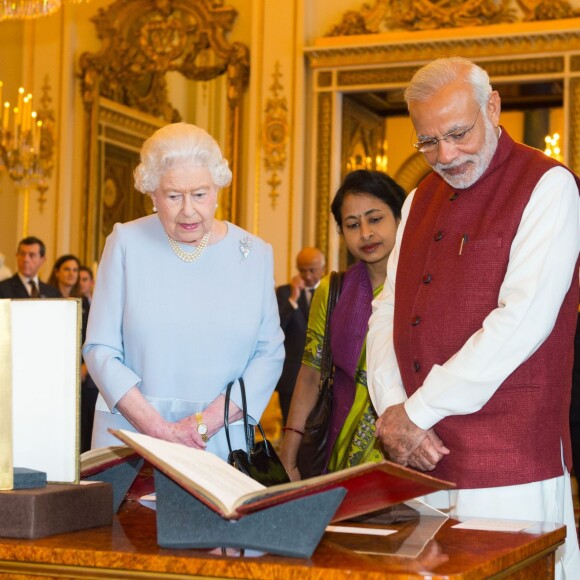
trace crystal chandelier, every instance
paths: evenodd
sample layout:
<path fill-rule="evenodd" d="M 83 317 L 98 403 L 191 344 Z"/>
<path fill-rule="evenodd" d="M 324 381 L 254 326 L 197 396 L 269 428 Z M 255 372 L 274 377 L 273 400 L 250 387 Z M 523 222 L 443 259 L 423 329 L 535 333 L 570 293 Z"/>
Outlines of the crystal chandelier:
<path fill-rule="evenodd" d="M 559 133 L 555 133 L 551 135 L 546 135 L 544 139 L 546 146 L 543 152 L 548 156 L 562 162 L 563 158 L 562 151 L 560 145 L 560 137 Z"/>
<path fill-rule="evenodd" d="M 29 19 L 49 15 L 59 10 L 63 4 L 67 4 L 88 2 L 91 0 L 0 0 L 0 21 L 11 19 Z"/>
<path fill-rule="evenodd" d="M 18 19 L 35 18 L 41 16 L 48 15 L 58 10 L 61 6 L 61 0 L 0 0 L 0 20 L 13 19 Z"/>

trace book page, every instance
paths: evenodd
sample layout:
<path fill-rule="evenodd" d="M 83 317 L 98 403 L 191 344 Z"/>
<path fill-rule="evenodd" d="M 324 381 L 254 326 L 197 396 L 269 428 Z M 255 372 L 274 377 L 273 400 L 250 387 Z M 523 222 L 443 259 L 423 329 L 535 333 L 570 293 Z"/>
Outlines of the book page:
<path fill-rule="evenodd" d="M 140 453 L 154 465 L 196 496 L 202 495 L 205 499 L 213 503 L 224 516 L 234 515 L 236 502 L 240 496 L 267 489 L 262 485 L 236 469 L 220 458 L 209 452 L 187 447 L 183 445 L 162 440 L 139 433 L 122 430 L 116 431 L 111 429 L 111 432 Z"/>

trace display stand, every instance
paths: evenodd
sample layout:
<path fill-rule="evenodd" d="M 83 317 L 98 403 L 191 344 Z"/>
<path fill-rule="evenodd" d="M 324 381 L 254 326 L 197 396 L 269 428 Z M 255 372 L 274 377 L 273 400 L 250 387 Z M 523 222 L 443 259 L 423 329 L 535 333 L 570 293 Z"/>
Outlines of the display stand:
<path fill-rule="evenodd" d="M 127 493 L 134 481 L 144 463 L 144 459 L 138 456 L 87 477 L 82 480 L 107 482 L 113 486 L 113 513 L 117 513 Z"/>
<path fill-rule="evenodd" d="M 110 525 L 113 519 L 112 505 L 113 487 L 108 483 L 95 483 L 86 485 L 72 484 L 49 484 L 39 488 L 0 491 L 0 537 L 33 539 L 100 526 Z"/>
<path fill-rule="evenodd" d="M 45 472 L 19 467 L 14 467 L 13 472 L 13 490 L 41 488 L 47 486 L 47 478 Z"/>
<path fill-rule="evenodd" d="M 157 525 L 157 543 L 163 548 L 226 548 L 249 549 L 293 557 L 309 558 L 317 547 L 327 526 L 346 495 L 345 488 L 338 488 L 315 494 L 256 512 L 237 520 L 229 520 L 222 517 L 172 480 L 159 471 L 155 470 Z"/>

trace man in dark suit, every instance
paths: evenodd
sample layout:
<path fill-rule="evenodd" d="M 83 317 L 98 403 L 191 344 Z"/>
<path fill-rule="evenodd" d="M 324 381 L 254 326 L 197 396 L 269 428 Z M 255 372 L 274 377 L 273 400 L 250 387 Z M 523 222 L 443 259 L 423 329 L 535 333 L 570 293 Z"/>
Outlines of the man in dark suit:
<path fill-rule="evenodd" d="M 57 298 L 61 297 L 60 292 L 55 288 L 40 281 L 38 277 L 38 272 L 45 261 L 45 255 L 46 251 L 44 243 L 39 239 L 35 237 L 27 237 L 20 241 L 16 255 L 18 272 L 12 277 L 0 282 L 0 298 Z"/>
<path fill-rule="evenodd" d="M 278 287 L 276 292 L 280 316 L 281 326 L 285 334 L 285 359 L 282 373 L 276 388 L 279 394 L 281 409 L 284 423 L 286 423 L 291 400 L 304 349 L 311 297 L 324 272 L 325 264 L 325 257 L 318 248 L 306 247 L 301 250 L 297 257 L 297 264 L 298 274 L 294 276 L 289 284 Z"/>

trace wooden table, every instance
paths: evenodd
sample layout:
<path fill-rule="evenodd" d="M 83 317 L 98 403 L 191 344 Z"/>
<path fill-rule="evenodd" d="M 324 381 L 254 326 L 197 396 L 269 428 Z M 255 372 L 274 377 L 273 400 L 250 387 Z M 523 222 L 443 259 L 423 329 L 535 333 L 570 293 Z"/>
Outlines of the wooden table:
<path fill-rule="evenodd" d="M 326 533 L 311 559 L 296 559 L 267 555 L 225 556 L 219 551 L 161 549 L 156 544 L 155 513 L 133 502 L 125 502 L 120 514 L 114 518 L 114 525 L 34 540 L 0 539 L 0 578 L 105 578 L 119 580 L 130 578 L 160 578 L 178 580 L 203 577 L 224 578 L 303 580 L 339 579 L 360 580 L 426 578 L 449 578 L 471 580 L 486 578 L 551 578 L 554 570 L 554 551 L 565 539 L 565 526 L 538 523 L 520 533 L 490 532 L 453 529 L 456 520 L 447 520 L 416 558 L 381 554 L 389 549 L 396 550 L 410 534 L 426 522 L 410 522 L 386 527 L 400 531 L 388 537 L 362 539 L 358 536 Z"/>

